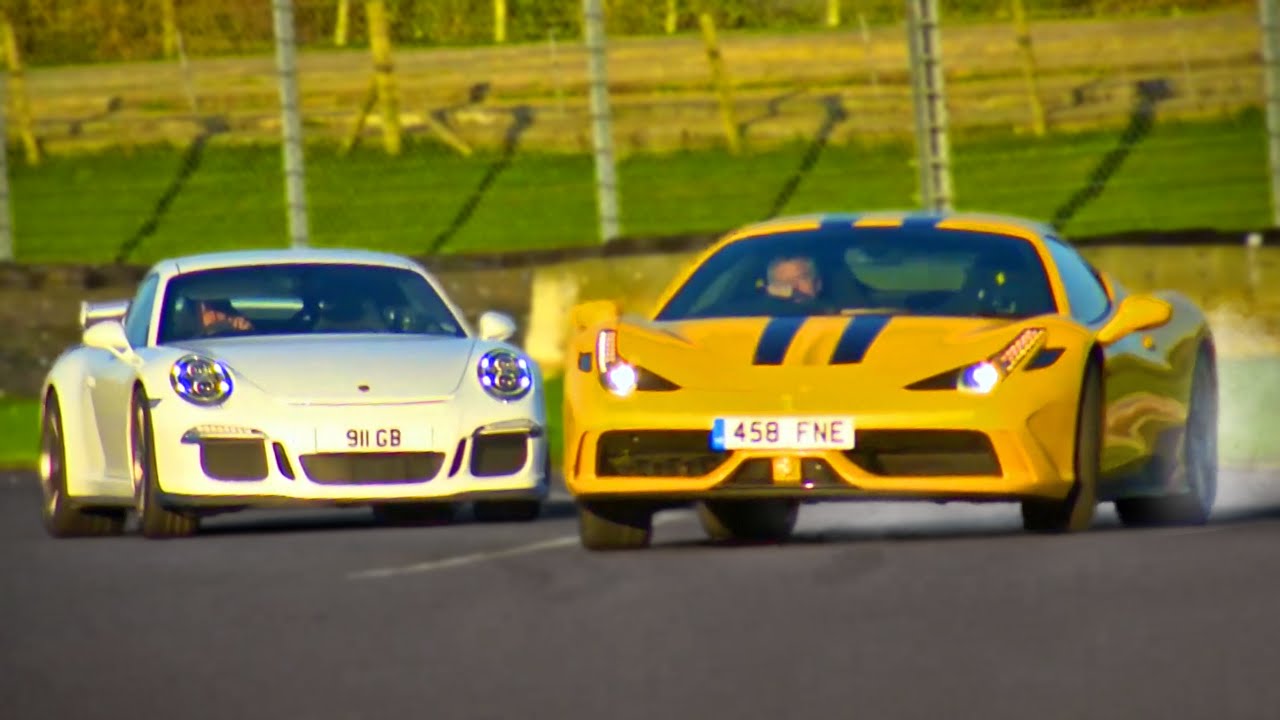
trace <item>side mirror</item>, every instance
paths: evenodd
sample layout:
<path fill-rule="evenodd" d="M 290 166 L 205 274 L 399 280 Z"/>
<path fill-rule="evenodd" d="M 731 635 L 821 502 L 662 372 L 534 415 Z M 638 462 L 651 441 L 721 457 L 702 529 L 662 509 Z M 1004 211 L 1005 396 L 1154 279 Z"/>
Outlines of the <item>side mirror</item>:
<path fill-rule="evenodd" d="M 1172 318 L 1173 308 L 1170 303 L 1150 295 L 1132 295 L 1125 298 L 1119 305 L 1113 318 L 1098 331 L 1098 340 L 1104 345 L 1109 345 L 1130 334 L 1164 325 Z"/>
<path fill-rule="evenodd" d="M 574 332 L 578 332 L 597 325 L 615 322 L 620 316 L 620 307 L 618 303 L 612 300 L 598 300 L 578 304 L 571 309 L 571 321 Z"/>
<path fill-rule="evenodd" d="M 83 332 L 82 341 L 85 346 L 106 350 L 119 357 L 125 357 L 132 354 L 132 349 L 122 324 L 115 320 L 105 320 L 91 325 Z"/>
<path fill-rule="evenodd" d="M 513 319 L 506 315 L 498 312 L 488 311 L 481 315 L 478 322 L 479 337 L 484 340 L 504 341 L 512 337 L 515 333 L 517 328 Z"/>
<path fill-rule="evenodd" d="M 109 301 L 97 302 L 81 301 L 79 321 L 82 330 L 96 323 L 109 320 L 122 321 L 126 314 L 131 300 L 113 300 Z"/>

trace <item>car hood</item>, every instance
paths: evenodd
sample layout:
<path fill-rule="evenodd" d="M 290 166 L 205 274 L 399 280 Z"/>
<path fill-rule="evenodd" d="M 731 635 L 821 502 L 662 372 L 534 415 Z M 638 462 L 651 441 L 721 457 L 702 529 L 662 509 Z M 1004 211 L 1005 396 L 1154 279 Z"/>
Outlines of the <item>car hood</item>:
<path fill-rule="evenodd" d="M 619 325 L 618 351 L 624 358 L 685 388 L 747 391 L 776 386 L 819 389 L 830 383 L 888 383 L 899 387 L 989 357 L 1011 342 L 1024 327 L 1041 326 L 1050 318 L 1024 319 L 859 314 L 802 318 L 747 318 L 646 322 L 633 320 Z"/>
<path fill-rule="evenodd" d="M 437 336 L 363 334 L 359 335 L 286 336 L 210 339 L 177 343 L 173 346 L 224 362 L 239 382 L 247 382 L 267 394 L 291 403 L 325 404 L 414 402 L 447 399 L 455 393 L 467 369 L 475 342 L 472 338 Z"/>

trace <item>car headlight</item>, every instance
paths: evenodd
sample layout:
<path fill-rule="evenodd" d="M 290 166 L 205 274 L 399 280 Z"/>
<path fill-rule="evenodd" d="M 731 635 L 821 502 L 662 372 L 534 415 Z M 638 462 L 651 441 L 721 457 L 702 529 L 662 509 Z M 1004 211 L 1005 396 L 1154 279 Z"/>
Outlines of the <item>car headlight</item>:
<path fill-rule="evenodd" d="M 175 392 L 186 401 L 199 406 L 212 406 L 224 402 L 233 392 L 234 384 L 231 374 L 227 367 L 220 362 L 196 355 L 187 355 L 177 360 L 171 368 L 170 376 L 171 384 Z"/>
<path fill-rule="evenodd" d="M 999 383 L 1043 345 L 1046 333 L 1044 328 L 1030 328 L 1023 331 L 1012 341 L 999 352 L 987 359 L 964 368 L 960 374 L 956 387 L 960 390 L 981 394 L 987 394 L 994 390 Z"/>
<path fill-rule="evenodd" d="M 994 391 L 1007 377 L 1031 358 L 1030 367 L 1046 366 L 1058 358 L 1060 351 L 1045 363 L 1041 363 L 1039 356 L 1047 338 L 1047 331 L 1043 328 L 1025 329 L 1000 351 L 981 361 L 949 370 L 913 383 L 905 387 L 910 390 L 946 391 L 953 390 L 985 395 Z"/>
<path fill-rule="evenodd" d="M 617 331 L 611 330 L 601 330 L 597 337 L 595 359 L 595 363 L 599 379 L 603 387 L 616 396 L 626 398 L 637 390 L 664 392 L 680 389 L 678 385 L 647 369 L 630 363 L 619 354 L 617 346 Z M 590 365 L 581 365 L 583 370 L 590 370 Z"/>
<path fill-rule="evenodd" d="M 621 358 L 617 350 L 617 334 L 615 330 L 602 330 L 597 337 L 596 350 L 596 365 L 602 383 L 607 390 L 620 397 L 626 397 L 636 390 L 638 378 L 636 368 Z"/>
<path fill-rule="evenodd" d="M 482 356 L 477 367 L 478 380 L 487 393 L 496 399 L 509 402 L 521 399 L 529 393 L 533 385 L 533 375 L 528 360 L 509 350 L 498 349 L 489 351 Z"/>

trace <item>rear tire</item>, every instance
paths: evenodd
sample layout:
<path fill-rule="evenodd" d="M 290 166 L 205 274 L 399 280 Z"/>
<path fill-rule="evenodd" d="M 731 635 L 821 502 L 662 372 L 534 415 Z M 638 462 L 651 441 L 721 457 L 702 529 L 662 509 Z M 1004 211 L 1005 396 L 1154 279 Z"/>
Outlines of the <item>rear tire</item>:
<path fill-rule="evenodd" d="M 1104 401 L 1101 363 L 1090 361 L 1082 382 L 1075 436 L 1074 469 L 1075 481 L 1063 500 L 1028 500 L 1023 502 L 1021 508 L 1024 529 L 1029 532 L 1044 533 L 1064 533 L 1085 531 L 1091 527 L 1096 512 L 1098 479 L 1100 472 L 1104 424 Z"/>
<path fill-rule="evenodd" d="M 1202 525 L 1208 522 L 1216 499 L 1218 480 L 1218 393 L 1215 367 L 1208 351 L 1201 349 L 1194 369 L 1187 419 L 1176 467 L 1184 474 L 1188 489 L 1181 493 L 1159 497 L 1119 498 L 1115 503 L 1117 513 L 1124 525 L 1134 527 L 1181 525 Z"/>
<path fill-rule="evenodd" d="M 476 501 L 473 506 L 473 515 L 479 523 L 530 522 L 538 518 L 542 509 L 542 502 L 535 500 L 512 500 L 510 501 Z"/>
<path fill-rule="evenodd" d="M 149 539 L 166 539 L 187 537 L 197 534 L 199 526 L 199 518 L 194 515 L 166 508 L 161 503 L 154 442 L 154 432 L 147 398 L 142 388 L 136 388 L 133 395 L 130 430 L 132 463 L 134 478 L 136 512 L 138 516 L 140 534 Z"/>
<path fill-rule="evenodd" d="M 799 502 L 792 500 L 718 500 L 698 503 L 697 514 L 704 531 L 715 541 L 777 543 L 789 539 L 797 522 L 799 510 Z"/>
<path fill-rule="evenodd" d="M 654 508 L 639 503 L 622 501 L 588 502 L 580 501 L 578 505 L 580 542 L 585 549 L 597 551 L 637 549 L 647 548 L 651 544 Z"/>
<path fill-rule="evenodd" d="M 396 526 L 409 526 L 416 527 L 449 525 L 455 520 L 457 513 L 457 504 L 449 502 L 415 502 L 413 503 L 380 503 L 372 506 L 374 517 L 379 523 Z"/>
<path fill-rule="evenodd" d="M 59 403 L 56 393 L 51 393 L 46 401 L 41 431 L 40 485 L 42 492 L 42 520 L 47 533 L 54 538 L 89 537 L 120 535 L 124 530 L 127 514 L 126 510 L 109 508 L 78 508 L 67 491 L 65 460 L 66 449 Z"/>

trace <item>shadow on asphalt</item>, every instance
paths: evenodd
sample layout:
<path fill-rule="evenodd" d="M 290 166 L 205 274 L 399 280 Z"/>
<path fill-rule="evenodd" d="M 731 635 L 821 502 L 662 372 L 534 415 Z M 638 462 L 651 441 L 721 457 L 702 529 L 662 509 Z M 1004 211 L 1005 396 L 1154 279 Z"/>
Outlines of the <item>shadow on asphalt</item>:
<path fill-rule="evenodd" d="M 785 543 L 718 542 L 707 539 L 686 539 L 655 543 L 653 550 L 704 548 L 756 548 L 764 546 L 813 546 L 881 542 L 900 542 L 977 540 L 1022 537 L 1056 537 L 1050 534 L 1035 534 L 1024 531 L 1016 518 L 998 523 L 991 520 L 920 523 L 914 524 L 905 520 L 890 527 L 883 524 L 877 527 L 836 527 L 799 531 Z M 1217 528 L 1275 523 L 1280 522 L 1280 504 L 1226 509 L 1217 512 L 1206 526 L 1189 526 L 1123 527 L 1108 509 L 1085 535 L 1133 535 L 1170 533 L 1189 534 L 1200 531 L 1207 532 Z"/>
<path fill-rule="evenodd" d="M 282 533 L 327 532 L 346 530 L 366 530 L 373 528 L 413 529 L 422 530 L 436 529 L 445 530 L 451 527 L 474 525 L 517 525 L 522 523 L 482 523 L 476 520 L 468 507 L 461 510 L 453 522 L 430 525 L 385 524 L 376 521 L 368 508 L 356 508 L 329 512 L 284 510 L 277 513 L 267 510 L 253 510 L 254 518 L 250 519 L 231 514 L 210 518 L 200 529 L 199 536 L 240 536 Z M 573 504 L 570 500 L 554 499 L 546 502 L 539 518 L 533 522 L 560 520 L 576 516 Z M 268 518 L 261 515 L 269 512 L 273 513 Z"/>

